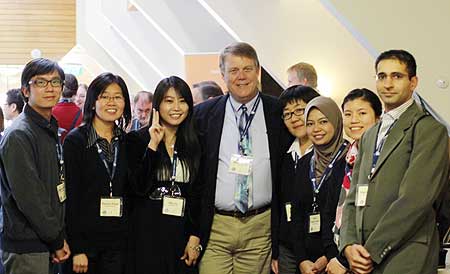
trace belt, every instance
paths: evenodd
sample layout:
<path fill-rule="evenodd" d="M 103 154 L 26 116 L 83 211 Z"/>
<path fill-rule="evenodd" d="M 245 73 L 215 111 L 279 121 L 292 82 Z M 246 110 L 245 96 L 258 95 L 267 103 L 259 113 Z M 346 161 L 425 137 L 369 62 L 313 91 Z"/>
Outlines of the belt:
<path fill-rule="evenodd" d="M 247 213 L 243 213 L 239 211 L 226 211 L 215 208 L 215 213 L 221 215 L 229 216 L 239 218 L 245 218 L 257 215 L 262 213 L 266 211 L 271 207 L 270 204 L 260 208 L 251 210 L 246 212 Z"/>

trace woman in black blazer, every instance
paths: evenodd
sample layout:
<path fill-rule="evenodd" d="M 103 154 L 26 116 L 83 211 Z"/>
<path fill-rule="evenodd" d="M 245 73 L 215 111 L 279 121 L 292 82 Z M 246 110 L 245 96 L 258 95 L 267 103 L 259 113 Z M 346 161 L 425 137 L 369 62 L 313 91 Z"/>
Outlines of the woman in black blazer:
<path fill-rule="evenodd" d="M 134 274 L 174 274 L 191 273 L 196 271 L 196 262 L 201 250 L 198 222 L 199 208 L 193 208 L 192 198 L 198 193 L 194 188 L 194 181 L 197 176 L 200 157 L 200 146 L 195 131 L 192 117 L 193 101 L 190 89 L 186 82 L 175 76 L 171 76 L 160 81 L 154 93 L 150 127 L 146 127 L 136 132 L 131 132 L 127 137 L 129 152 L 129 166 L 136 184 L 136 196 L 134 200 L 134 209 L 132 221 L 132 228 L 130 265 Z"/>
<path fill-rule="evenodd" d="M 304 119 L 304 113 L 307 103 L 314 98 L 320 95 L 316 90 L 310 87 L 298 85 L 287 88 L 279 97 L 283 107 L 283 111 L 282 118 L 286 127 L 295 139 L 288 150 L 284 153 L 282 161 L 280 176 L 280 184 L 277 190 L 278 196 L 278 204 L 273 208 L 272 215 L 277 217 L 272 220 L 272 269 L 275 274 L 294 274 L 297 268 L 293 247 L 289 238 L 292 228 L 292 216 L 291 212 L 293 195 L 295 192 L 296 183 L 293 179 L 298 171 L 297 167 L 300 159 L 312 150 L 312 144 L 306 133 L 306 127 Z"/>
<path fill-rule="evenodd" d="M 124 130 L 131 119 L 131 110 L 128 91 L 125 83 L 121 77 L 110 73 L 103 73 L 94 79 L 88 89 L 86 102 L 84 108 L 84 124 L 70 132 L 65 139 L 64 146 L 64 158 L 66 177 L 67 196 L 66 211 L 66 224 L 69 244 L 73 254 L 72 259 L 69 264 L 69 272 L 81 273 L 124 274 L 128 232 L 129 202 L 128 198 L 129 184 L 127 170 L 127 157 L 124 139 Z"/>
<path fill-rule="evenodd" d="M 292 214 L 294 229 L 292 240 L 297 261 L 298 269 L 303 274 L 313 274 L 323 272 L 329 260 L 337 255 L 337 247 L 322 240 L 322 235 L 327 231 L 333 229 L 327 221 L 334 218 L 334 212 L 328 212 L 324 210 L 329 206 L 325 205 L 329 200 L 337 202 L 344 172 L 345 164 L 345 157 L 348 143 L 343 139 L 342 116 L 338 106 L 332 99 L 320 96 L 311 100 L 305 108 L 305 117 L 307 134 L 313 144 L 313 151 L 309 153 L 299 161 L 298 172 L 295 177 L 295 182 L 297 187 L 292 206 Z M 329 199 L 329 195 L 336 198 Z"/>

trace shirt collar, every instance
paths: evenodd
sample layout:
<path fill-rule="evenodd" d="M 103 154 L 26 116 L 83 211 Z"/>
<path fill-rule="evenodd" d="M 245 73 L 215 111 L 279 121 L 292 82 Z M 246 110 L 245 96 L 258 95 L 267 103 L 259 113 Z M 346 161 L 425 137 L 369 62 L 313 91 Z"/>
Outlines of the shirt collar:
<path fill-rule="evenodd" d="M 411 98 L 404 103 L 396 108 L 384 113 L 381 118 L 382 118 L 382 122 L 384 120 L 396 120 L 407 110 L 409 106 L 411 106 L 414 102 L 413 98 Z"/>
<path fill-rule="evenodd" d="M 304 155 L 305 155 L 310 152 L 313 148 L 313 146 L 311 145 L 308 147 L 303 155 L 301 154 L 300 145 L 298 138 L 297 137 L 291 145 L 287 152 L 287 153 L 291 153 L 294 158 L 296 153 L 300 158 Z"/>
<path fill-rule="evenodd" d="M 235 100 L 231 94 L 230 93 L 229 99 L 232 107 L 235 113 L 238 113 L 240 110 L 240 108 L 242 105 L 243 104 Z M 248 102 L 245 104 L 247 108 L 247 110 L 251 110 L 253 107 L 259 95 L 259 91 L 257 94 L 257 95 Z"/>
<path fill-rule="evenodd" d="M 89 148 L 93 146 L 99 139 L 105 139 L 98 135 L 98 134 L 95 129 L 91 124 L 88 128 L 88 133 L 87 148 Z M 115 126 L 113 130 L 113 139 L 116 137 L 121 137 L 122 133 L 121 129 L 119 127 Z"/>
<path fill-rule="evenodd" d="M 39 126 L 51 132 L 56 138 L 58 135 L 58 126 L 57 121 L 52 115 L 49 121 L 40 114 L 33 109 L 29 104 L 26 104 L 23 111 L 26 115 L 30 117 L 31 120 Z"/>

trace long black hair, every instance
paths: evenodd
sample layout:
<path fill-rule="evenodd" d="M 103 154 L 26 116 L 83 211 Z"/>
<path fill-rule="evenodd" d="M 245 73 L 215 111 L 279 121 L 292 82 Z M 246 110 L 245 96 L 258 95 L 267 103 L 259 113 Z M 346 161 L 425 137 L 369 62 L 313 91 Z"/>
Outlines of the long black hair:
<path fill-rule="evenodd" d="M 107 72 L 105 72 L 96 77 L 90 84 L 86 93 L 86 99 L 84 107 L 83 122 L 88 125 L 91 125 L 96 114 L 95 109 L 95 104 L 99 97 L 101 96 L 108 86 L 114 83 L 118 85 L 121 89 L 123 98 L 124 96 L 125 105 L 122 117 L 118 122 L 119 122 L 118 126 L 123 130 L 127 127 L 131 120 L 131 106 L 129 97 L 129 93 L 126 85 L 124 81 L 120 76 Z"/>
<path fill-rule="evenodd" d="M 170 77 L 162 79 L 158 84 L 153 95 L 153 108 L 158 111 L 161 103 L 169 89 L 173 88 L 178 94 L 182 96 L 188 105 L 188 114 L 184 121 L 177 127 L 175 149 L 177 152 L 178 157 L 182 164 L 183 170 L 187 169 L 189 173 L 190 182 L 194 181 L 198 173 L 200 162 L 200 144 L 195 129 L 193 117 L 193 100 L 191 91 L 189 85 L 182 79 L 176 76 L 170 76 Z M 170 178 L 170 161 L 166 160 L 161 160 L 160 164 L 165 178 Z M 158 150 L 163 149 L 164 146 L 159 145 Z M 150 126 L 153 116 L 153 111 L 150 120 Z"/>

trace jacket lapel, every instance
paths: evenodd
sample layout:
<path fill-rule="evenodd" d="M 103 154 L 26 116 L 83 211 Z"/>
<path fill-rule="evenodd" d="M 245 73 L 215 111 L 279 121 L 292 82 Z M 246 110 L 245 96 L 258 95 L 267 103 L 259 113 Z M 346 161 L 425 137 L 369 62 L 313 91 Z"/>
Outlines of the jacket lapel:
<path fill-rule="evenodd" d="M 408 108 L 400 117 L 396 123 L 389 134 L 383 147 L 379 158 L 376 164 L 372 177 L 376 175 L 377 172 L 389 156 L 400 143 L 405 135 L 405 130 L 411 127 L 413 120 L 418 109 L 414 102 L 413 105 Z M 373 143 L 375 144 L 377 136 L 375 134 L 375 140 Z"/>
<path fill-rule="evenodd" d="M 225 110 L 226 104 L 228 101 L 229 94 L 221 97 L 213 108 L 210 113 L 210 117 L 207 117 L 208 121 L 207 138 L 207 151 L 209 152 L 208 159 L 215 159 L 215 161 L 218 161 L 218 157 L 223 126 L 225 114 Z"/>

